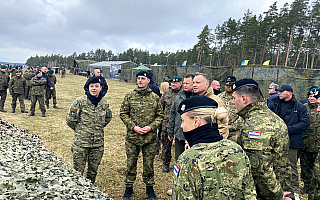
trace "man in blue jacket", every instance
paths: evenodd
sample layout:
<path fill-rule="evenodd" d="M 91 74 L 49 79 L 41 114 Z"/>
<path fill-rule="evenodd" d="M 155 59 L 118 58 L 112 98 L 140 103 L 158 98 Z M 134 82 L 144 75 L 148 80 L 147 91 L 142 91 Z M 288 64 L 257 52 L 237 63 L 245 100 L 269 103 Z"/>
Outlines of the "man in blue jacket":
<path fill-rule="evenodd" d="M 295 197 L 298 197 L 299 187 L 299 175 L 297 170 L 298 152 L 302 147 L 303 137 L 303 132 L 309 128 L 310 121 L 308 112 L 306 106 L 296 100 L 295 96 L 293 94 L 293 89 L 290 85 L 284 84 L 280 88 L 276 89 L 278 91 L 279 97 L 273 99 L 271 104 L 269 108 L 275 113 L 282 119 L 283 119 L 286 124 L 288 128 L 289 138 L 290 141 L 288 158 L 292 171 L 292 181 L 291 185 L 295 194 Z"/>

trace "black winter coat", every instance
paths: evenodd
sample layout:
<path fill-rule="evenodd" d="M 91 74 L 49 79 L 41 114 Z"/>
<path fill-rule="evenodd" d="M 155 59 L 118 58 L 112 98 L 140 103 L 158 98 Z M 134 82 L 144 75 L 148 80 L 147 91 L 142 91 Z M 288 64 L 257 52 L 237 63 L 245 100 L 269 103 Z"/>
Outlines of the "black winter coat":
<path fill-rule="evenodd" d="M 287 111 L 286 115 L 282 118 L 286 124 L 288 128 L 289 137 L 290 141 L 290 148 L 302 148 L 303 137 L 303 132 L 309 128 L 310 122 L 309 115 L 306 106 L 296 100 L 294 94 L 290 102 L 292 105 L 292 109 Z M 270 106 L 270 110 L 272 110 L 275 114 L 279 115 L 279 114 L 281 110 L 280 104 L 281 106 L 281 101 L 285 101 L 284 100 L 280 100 L 279 97 L 272 99 L 272 103 Z"/>

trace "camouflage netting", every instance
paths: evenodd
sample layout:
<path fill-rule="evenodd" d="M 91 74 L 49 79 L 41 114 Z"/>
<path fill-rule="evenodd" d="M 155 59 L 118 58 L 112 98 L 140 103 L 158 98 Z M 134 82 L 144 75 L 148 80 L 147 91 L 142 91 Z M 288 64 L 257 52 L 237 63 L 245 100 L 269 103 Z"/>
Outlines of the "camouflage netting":
<path fill-rule="evenodd" d="M 147 66 L 152 69 L 154 82 L 159 85 L 167 73 L 170 78 L 177 75 L 183 77 L 187 73 L 192 73 L 199 72 L 204 73 L 208 75 L 210 80 L 211 81 L 215 79 L 221 82 L 225 80 L 227 76 L 234 75 L 238 80 L 244 78 L 252 78 L 256 80 L 260 85 L 260 87 L 265 97 L 268 97 L 268 87 L 271 82 L 274 82 L 280 85 L 285 84 L 289 84 L 294 88 L 294 93 L 298 100 L 305 98 L 308 91 L 311 86 L 315 85 L 320 86 L 320 69 L 307 69 L 276 66 L 248 65 L 250 66 L 235 66 L 219 67 L 197 66 Z M 137 72 L 132 72 L 132 67 L 127 66 L 122 68 L 121 72 L 121 76 L 120 80 L 125 81 L 132 82 L 136 82 L 135 76 Z M 221 87 L 222 91 L 225 87 Z"/>
<path fill-rule="evenodd" d="M 53 152 L 42 146 L 42 140 L 36 135 L 30 135 L 28 129 L 21 129 L 2 120 L 0 120 L 0 168 L 0 199 L 53 199 L 57 200 L 62 199 L 111 199 L 108 195 L 103 193 L 96 188 L 89 180 L 84 178 L 80 173 L 76 171 L 69 165 L 61 161 Z"/>

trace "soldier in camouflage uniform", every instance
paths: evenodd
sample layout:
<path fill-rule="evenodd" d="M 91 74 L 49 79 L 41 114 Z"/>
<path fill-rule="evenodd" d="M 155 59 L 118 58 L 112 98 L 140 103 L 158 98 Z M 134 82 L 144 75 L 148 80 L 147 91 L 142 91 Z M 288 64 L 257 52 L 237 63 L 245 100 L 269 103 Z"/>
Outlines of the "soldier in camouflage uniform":
<path fill-rule="evenodd" d="M 205 96 L 200 96 L 185 100 L 180 103 L 178 112 L 181 114 L 182 122 L 182 126 L 185 137 L 191 148 L 181 154 L 174 168 L 174 182 L 173 195 L 172 199 L 218 199 L 216 200 L 226 199 L 241 200 L 239 199 L 256 200 L 256 192 L 250 168 L 250 161 L 241 147 L 232 141 L 226 140 L 219 134 L 218 127 L 214 120 L 220 113 L 216 111 L 218 104 L 213 100 Z"/>
<path fill-rule="evenodd" d="M 25 99 L 26 99 L 30 100 L 31 98 L 31 85 L 30 83 L 31 79 L 35 76 L 35 72 L 34 74 L 33 70 L 32 67 L 28 68 L 26 72 L 25 72 L 23 76 L 26 80 L 27 84 L 27 87 L 25 95 Z"/>
<path fill-rule="evenodd" d="M 96 177 L 98 168 L 100 164 L 104 151 L 104 127 L 111 121 L 112 113 L 106 100 L 102 97 L 101 92 L 102 88 L 100 79 L 96 77 L 89 78 L 85 85 L 86 90 L 85 95 L 74 100 L 70 107 L 69 112 L 66 118 L 66 122 L 69 127 L 75 131 L 74 140 L 71 149 L 73 156 L 73 165 L 75 169 L 83 174 L 87 163 L 86 177 L 94 184 Z"/>
<path fill-rule="evenodd" d="M 15 113 L 17 99 L 19 99 L 20 106 L 21 110 L 21 113 L 27 113 L 27 111 L 25 109 L 24 99 L 25 95 L 24 95 L 27 88 L 27 84 L 25 78 L 21 76 L 21 70 L 16 70 L 16 76 L 13 77 L 9 82 L 9 88 L 10 94 L 12 97 L 12 113 Z"/>
<path fill-rule="evenodd" d="M 154 183 L 154 159 L 156 151 L 157 142 L 156 140 L 157 136 L 156 132 L 158 127 L 160 126 L 163 119 L 163 109 L 161 105 L 159 97 L 147 86 L 150 81 L 149 73 L 142 71 L 137 74 L 137 79 L 138 87 L 124 97 L 124 100 L 121 105 L 120 114 L 121 119 L 127 128 L 127 133 L 125 142 L 127 159 L 127 168 L 125 174 L 125 182 L 126 190 L 123 199 L 130 199 L 133 193 L 133 185 L 136 178 L 137 162 L 140 151 L 142 151 L 143 159 L 143 180 L 146 185 L 146 191 L 149 199 L 157 199 L 153 189 Z"/>
<path fill-rule="evenodd" d="M 10 79 L 9 73 L 8 75 L 7 71 L 7 66 L 5 65 L 1 65 L 0 70 L 0 112 L 7 112 L 4 109 L 5 100 L 6 100 L 8 84 Z"/>
<path fill-rule="evenodd" d="M 49 100 L 52 96 L 53 102 L 53 108 L 59 108 L 55 105 L 57 104 L 56 95 L 55 85 L 57 81 L 56 76 L 52 73 L 54 73 L 54 71 L 50 69 L 48 72 L 48 80 L 50 83 L 52 87 L 52 89 L 46 89 L 46 93 L 45 95 L 46 97 L 45 102 L 48 109 L 49 107 Z"/>
<path fill-rule="evenodd" d="M 169 168 L 171 159 L 171 149 L 173 137 L 168 138 L 168 134 L 167 129 L 170 116 L 170 111 L 172 104 L 174 100 L 181 88 L 182 84 L 182 78 L 178 76 L 176 76 L 170 79 L 171 85 L 171 89 L 165 92 L 161 98 L 161 103 L 164 110 L 164 119 L 162 123 L 162 130 L 161 134 L 162 150 L 161 156 L 163 163 L 164 167 L 163 168 L 163 172 L 169 172 Z"/>
<path fill-rule="evenodd" d="M 320 92 L 320 88 L 314 88 L 308 91 L 308 98 L 309 98 L 308 102 L 304 104 L 307 108 L 309 114 L 310 120 L 310 128 L 303 132 L 303 144 L 300 153 L 301 174 L 301 178 L 304 183 L 304 187 L 301 191 L 302 194 L 308 193 L 313 171 L 314 162 L 317 155 L 319 151 L 320 143 L 320 112 L 317 111 L 318 105 L 317 100 L 315 96 Z"/>
<path fill-rule="evenodd" d="M 225 104 L 228 111 L 228 116 L 229 120 L 228 122 L 229 128 L 229 132 L 228 139 L 232 141 L 236 142 L 237 140 L 238 135 L 243 123 L 243 119 L 238 115 L 236 114 L 237 112 L 235 105 L 232 104 L 232 87 L 235 82 L 236 82 L 236 78 L 233 76 L 228 76 L 225 82 L 225 91 L 217 95 Z"/>
<path fill-rule="evenodd" d="M 244 149 L 250 160 L 252 173 L 255 183 L 258 199 L 282 199 L 285 190 L 292 192 L 290 185 L 290 170 L 287 157 L 289 149 L 289 139 L 287 127 L 283 120 L 273 112 L 269 110 L 265 102 L 259 100 L 262 98 L 258 83 L 252 79 L 243 79 L 236 82 L 233 87 L 232 102 L 236 106 L 238 113 L 244 120 L 244 124 L 237 139 L 237 143 Z"/>
<path fill-rule="evenodd" d="M 44 94 L 45 86 L 47 81 L 46 79 L 42 77 L 42 73 L 40 70 L 36 72 L 36 76 L 32 78 L 30 82 L 31 86 L 31 105 L 30 112 L 31 112 L 29 116 L 34 116 L 35 114 L 35 109 L 36 103 L 38 100 L 40 108 L 40 109 L 42 113 L 42 117 L 46 117 L 45 115 L 46 111 L 44 103 Z"/>
<path fill-rule="evenodd" d="M 66 74 L 66 70 L 63 66 L 61 69 L 61 78 L 65 78 Z"/>

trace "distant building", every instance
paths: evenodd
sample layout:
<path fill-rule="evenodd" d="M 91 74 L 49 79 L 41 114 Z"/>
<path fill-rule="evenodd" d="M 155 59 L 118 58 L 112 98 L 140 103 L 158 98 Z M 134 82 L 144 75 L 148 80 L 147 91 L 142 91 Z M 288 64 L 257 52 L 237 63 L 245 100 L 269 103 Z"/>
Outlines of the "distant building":
<path fill-rule="evenodd" d="M 130 61 L 101 61 L 103 62 L 99 62 L 91 64 L 90 63 L 87 67 L 87 71 L 88 69 L 92 75 L 94 70 L 94 69 L 99 68 L 101 71 L 101 76 L 102 76 L 109 79 L 114 79 L 118 80 L 120 79 L 121 71 L 123 65 L 129 65 L 136 66 L 136 64 Z"/>

